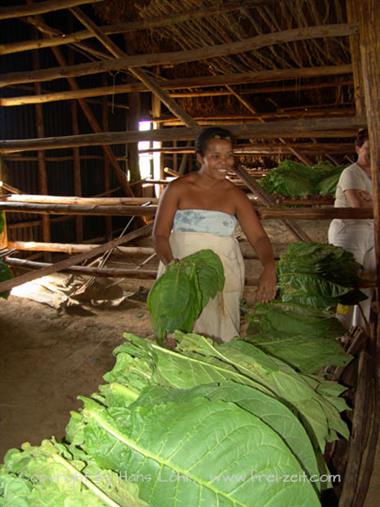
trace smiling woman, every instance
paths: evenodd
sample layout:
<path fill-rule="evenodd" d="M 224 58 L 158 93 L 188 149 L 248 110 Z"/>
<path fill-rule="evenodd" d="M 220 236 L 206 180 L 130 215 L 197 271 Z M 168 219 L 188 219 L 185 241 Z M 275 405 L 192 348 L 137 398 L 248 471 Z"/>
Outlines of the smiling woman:
<path fill-rule="evenodd" d="M 200 169 L 175 180 L 168 187 L 161 198 L 154 226 L 153 238 L 156 251 L 161 262 L 158 275 L 163 273 L 167 264 L 205 248 L 211 249 L 219 255 L 224 266 L 225 284 L 223 292 L 209 302 L 196 322 L 194 328 L 196 332 L 226 341 L 238 335 L 240 330 L 240 314 L 239 305 L 244 285 L 244 264 L 238 243 L 234 235 L 235 226 L 238 220 L 250 244 L 255 249 L 264 268 L 259 281 L 257 299 L 262 303 L 274 298 L 276 290 L 275 266 L 271 244 L 246 194 L 226 179 L 228 171 L 232 170 L 234 163 L 232 137 L 228 130 L 217 127 L 211 127 L 201 131 L 196 141 L 196 156 Z"/>

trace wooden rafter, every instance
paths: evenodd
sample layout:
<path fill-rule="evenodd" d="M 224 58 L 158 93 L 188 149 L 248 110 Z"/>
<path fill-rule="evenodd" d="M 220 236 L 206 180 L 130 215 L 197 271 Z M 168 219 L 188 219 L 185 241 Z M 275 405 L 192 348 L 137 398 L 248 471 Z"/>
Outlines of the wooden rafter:
<path fill-rule="evenodd" d="M 147 131 L 112 132 L 80 135 L 74 136 L 53 137 L 40 139 L 0 140 L 0 154 L 14 153 L 42 149 L 46 150 L 50 149 L 107 144 L 121 144 L 142 141 L 160 141 L 193 140 L 199 132 L 199 127 L 192 128 L 176 128 Z M 320 137 L 338 137 L 343 136 L 352 137 L 358 128 L 366 127 L 366 120 L 362 117 L 347 117 L 343 118 L 320 118 L 308 120 L 281 120 L 262 124 L 256 123 L 248 123 L 240 125 L 225 125 L 237 139 L 246 139 L 258 137 L 271 138 L 279 137 L 290 138 L 305 138 L 313 136 Z"/>
<path fill-rule="evenodd" d="M 306 40 L 315 38 L 340 37 L 351 35 L 357 31 L 357 24 L 337 24 L 335 25 L 326 25 L 297 29 L 291 29 L 280 32 L 261 35 L 241 41 L 205 47 L 199 49 L 173 52 L 142 55 L 137 55 L 106 61 L 51 68 L 32 72 L 16 72 L 3 75 L 0 81 L 0 87 L 8 86 L 13 84 L 41 82 L 68 77 L 91 75 L 107 71 L 120 70 L 127 68 L 136 68 L 168 64 L 172 65 L 194 61 L 199 61 L 247 52 L 282 43 L 292 41 Z"/>
<path fill-rule="evenodd" d="M 165 90 L 172 90 L 184 88 L 194 88 L 209 87 L 221 85 L 234 85 L 238 84 L 271 82 L 275 81 L 299 79 L 304 79 L 316 77 L 324 77 L 336 75 L 352 74 L 352 67 L 349 63 L 345 65 L 333 66 L 311 67 L 295 69 L 282 69 L 219 75 L 194 77 L 194 78 L 166 80 L 159 83 L 160 87 Z M 141 83 L 130 83 L 113 86 L 106 86 L 90 89 L 72 90 L 68 91 L 16 97 L 0 98 L 0 106 L 10 106 L 57 101 L 117 94 L 135 92 L 147 92 L 148 88 Z"/>

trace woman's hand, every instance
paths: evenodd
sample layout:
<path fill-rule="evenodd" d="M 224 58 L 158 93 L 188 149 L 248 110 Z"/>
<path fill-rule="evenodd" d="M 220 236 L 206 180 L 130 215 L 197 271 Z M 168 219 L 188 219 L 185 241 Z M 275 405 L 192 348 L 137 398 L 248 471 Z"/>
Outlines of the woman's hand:
<path fill-rule="evenodd" d="M 276 295 L 276 282 L 277 280 L 275 266 L 274 264 L 267 264 L 264 268 L 259 280 L 258 288 L 256 292 L 256 298 L 257 302 L 264 303 L 268 302 L 274 299 Z"/>

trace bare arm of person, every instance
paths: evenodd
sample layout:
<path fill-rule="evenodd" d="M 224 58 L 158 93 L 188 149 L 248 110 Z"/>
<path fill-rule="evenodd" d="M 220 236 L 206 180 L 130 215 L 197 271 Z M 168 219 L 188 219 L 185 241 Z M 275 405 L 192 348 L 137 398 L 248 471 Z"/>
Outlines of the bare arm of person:
<path fill-rule="evenodd" d="M 153 230 L 153 244 L 158 257 L 166 265 L 170 263 L 173 259 L 173 256 L 169 241 L 169 237 L 171 232 L 174 217 L 175 213 L 178 208 L 179 196 L 178 183 L 177 181 L 170 184 L 164 192 L 161 197 L 155 219 Z"/>
<path fill-rule="evenodd" d="M 267 302 L 275 298 L 276 292 L 276 277 L 275 264 L 272 246 L 266 233 L 262 226 L 260 221 L 247 196 L 240 189 L 235 189 L 234 194 L 236 210 L 236 214 L 243 231 L 252 247 L 254 248 L 264 268 L 259 280 L 259 283 L 256 295 L 259 302 Z"/>
<path fill-rule="evenodd" d="M 350 207 L 355 208 L 371 208 L 373 205 L 372 196 L 367 192 L 360 190 L 353 189 L 349 189 L 344 191 L 345 196 L 348 203 Z"/>

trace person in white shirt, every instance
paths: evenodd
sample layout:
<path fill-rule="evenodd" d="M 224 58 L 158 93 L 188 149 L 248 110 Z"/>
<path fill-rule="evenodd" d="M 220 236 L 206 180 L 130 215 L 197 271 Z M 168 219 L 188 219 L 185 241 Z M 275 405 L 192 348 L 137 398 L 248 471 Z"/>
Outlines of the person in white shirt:
<path fill-rule="evenodd" d="M 369 139 L 367 129 L 361 129 L 357 135 L 355 148 L 358 158 L 356 162 L 343 170 L 339 179 L 336 191 L 334 206 L 339 207 L 362 208 L 373 208 L 372 193 L 371 165 Z M 374 223 L 372 219 L 359 220 L 349 219 L 333 219 L 330 225 L 328 233 L 328 239 L 329 243 L 343 248 L 352 253 L 356 261 L 363 266 L 365 271 L 371 271 L 375 269 L 374 241 Z M 344 320 L 346 324 L 358 325 L 363 322 L 357 307 L 352 317 Z M 369 299 L 360 305 L 366 318 L 368 321 L 370 309 L 370 299 L 372 291 L 364 291 Z"/>

